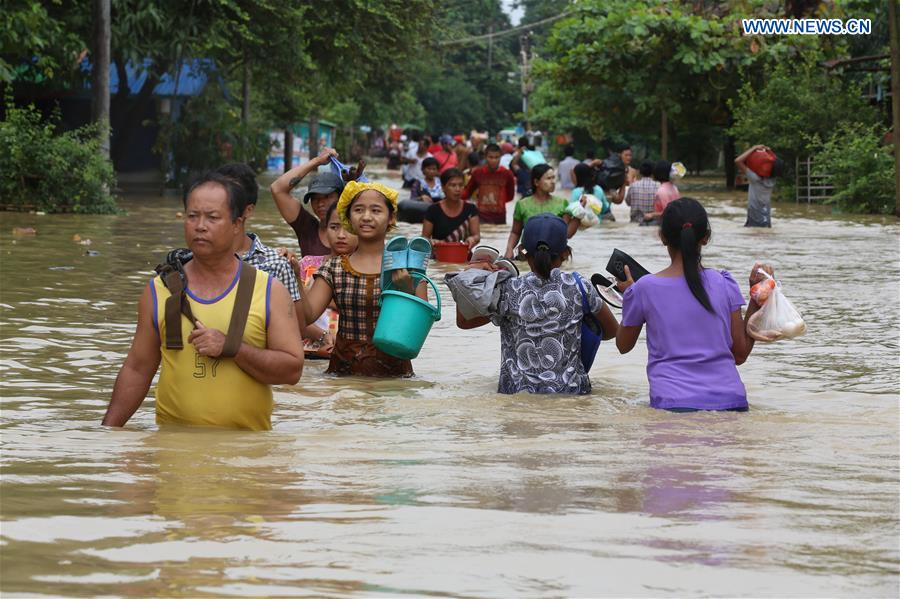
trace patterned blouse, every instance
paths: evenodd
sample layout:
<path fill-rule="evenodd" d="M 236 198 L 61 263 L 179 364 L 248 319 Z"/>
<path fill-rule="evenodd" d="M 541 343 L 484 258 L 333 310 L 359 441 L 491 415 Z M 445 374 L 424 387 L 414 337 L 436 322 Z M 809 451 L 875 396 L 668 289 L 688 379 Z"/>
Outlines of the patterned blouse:
<path fill-rule="evenodd" d="M 574 273 L 553 269 L 547 281 L 530 272 L 520 277 L 509 279 L 503 283 L 497 310 L 492 316 L 492 322 L 501 328 L 501 365 L 498 392 L 510 394 L 525 391 L 536 393 L 585 394 L 591 392 L 591 383 L 580 360 L 581 326 L 584 312 L 582 298 Z M 589 311 L 597 313 L 604 303 L 588 280 L 584 280 L 583 284 L 587 295 Z"/>
<path fill-rule="evenodd" d="M 314 276 L 322 279 L 333 289 L 333 297 L 340 314 L 338 336 L 351 341 L 369 341 L 373 335 L 380 311 L 379 299 L 381 294 L 380 281 L 380 273 L 370 274 L 357 272 L 351 265 L 348 256 L 334 256 L 326 259 Z"/>

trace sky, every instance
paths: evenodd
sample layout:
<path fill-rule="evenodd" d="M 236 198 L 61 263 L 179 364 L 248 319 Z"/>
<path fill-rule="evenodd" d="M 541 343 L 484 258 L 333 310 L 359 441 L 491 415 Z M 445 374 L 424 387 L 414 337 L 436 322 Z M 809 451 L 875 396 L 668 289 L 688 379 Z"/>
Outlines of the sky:
<path fill-rule="evenodd" d="M 506 13 L 510 16 L 511 23 L 515 26 L 519 24 L 523 15 L 523 10 L 520 8 L 512 8 L 516 0 L 502 0 L 502 4 Z"/>

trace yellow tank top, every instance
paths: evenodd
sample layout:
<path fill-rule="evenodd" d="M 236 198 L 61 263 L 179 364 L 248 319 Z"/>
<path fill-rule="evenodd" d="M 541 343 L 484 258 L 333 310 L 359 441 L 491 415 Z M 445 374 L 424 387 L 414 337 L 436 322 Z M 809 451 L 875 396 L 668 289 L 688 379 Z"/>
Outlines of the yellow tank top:
<path fill-rule="evenodd" d="M 254 379 L 237 365 L 232 357 L 216 359 L 200 355 L 187 340 L 194 325 L 182 314 L 182 336 L 184 348 L 178 351 L 165 348 L 165 301 L 170 295 L 161 278 L 156 276 L 152 285 L 154 304 L 154 323 L 161 340 L 161 369 L 156 391 L 156 420 L 158 424 L 172 424 L 212 426 L 260 430 L 270 430 L 273 399 L 271 387 Z M 194 316 L 206 326 L 227 334 L 242 264 L 226 293 L 218 297 L 207 300 L 195 297 L 188 288 L 187 295 Z M 259 348 L 266 348 L 268 318 L 268 307 L 271 279 L 267 273 L 257 269 L 252 301 L 243 338 L 244 342 Z"/>

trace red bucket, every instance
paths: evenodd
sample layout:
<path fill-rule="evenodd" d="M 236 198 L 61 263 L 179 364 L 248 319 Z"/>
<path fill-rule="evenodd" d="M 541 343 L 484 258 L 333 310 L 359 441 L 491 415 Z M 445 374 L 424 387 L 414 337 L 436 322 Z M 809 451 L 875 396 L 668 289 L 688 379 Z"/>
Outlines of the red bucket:
<path fill-rule="evenodd" d="M 456 263 L 464 263 L 468 262 L 469 250 L 468 245 L 463 242 L 450 242 L 436 241 L 432 244 L 435 257 L 439 262 Z"/>

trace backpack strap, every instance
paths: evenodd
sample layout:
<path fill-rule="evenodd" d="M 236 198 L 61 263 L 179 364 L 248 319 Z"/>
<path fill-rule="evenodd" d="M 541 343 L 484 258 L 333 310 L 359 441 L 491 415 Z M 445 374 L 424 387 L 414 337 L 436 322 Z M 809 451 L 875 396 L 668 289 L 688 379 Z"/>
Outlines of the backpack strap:
<path fill-rule="evenodd" d="M 187 279 L 182 269 L 167 267 L 159 271 L 170 294 L 165 303 L 166 340 L 165 349 L 180 350 L 184 348 L 182 337 L 182 315 L 186 316 L 191 323 L 196 327 L 196 319 L 193 314 L 186 293 Z M 223 350 L 219 357 L 234 357 L 239 351 L 251 306 L 256 279 L 256 269 L 247 263 L 242 263 L 234 304 Z"/>
<path fill-rule="evenodd" d="M 219 357 L 234 357 L 239 351 L 243 338 L 244 331 L 248 320 L 256 279 L 256 269 L 248 263 L 242 263 L 240 275 L 234 304 L 225 343 L 222 352 Z"/>
<path fill-rule="evenodd" d="M 184 314 L 192 324 L 196 323 L 185 292 L 185 280 L 179 272 L 174 269 L 162 275 L 164 283 L 170 292 L 170 296 L 166 299 L 165 306 L 166 340 L 166 349 L 183 350 L 182 331 L 182 322 L 181 315 Z"/>

